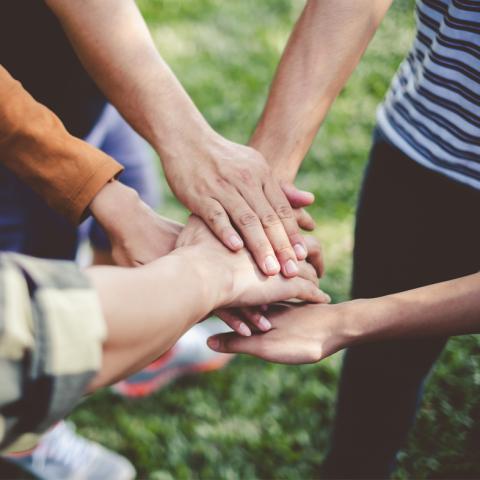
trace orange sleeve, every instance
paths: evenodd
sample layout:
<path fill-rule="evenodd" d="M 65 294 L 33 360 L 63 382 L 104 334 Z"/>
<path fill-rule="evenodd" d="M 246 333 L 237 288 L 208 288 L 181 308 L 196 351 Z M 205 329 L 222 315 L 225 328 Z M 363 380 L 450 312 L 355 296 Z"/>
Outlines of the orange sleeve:
<path fill-rule="evenodd" d="M 123 167 L 111 157 L 68 133 L 60 120 L 51 111 L 34 100 L 32 96 L 25 91 L 20 83 L 13 79 L 0 64 L 0 162 L 13 172 L 46 200 L 50 207 L 65 216 L 73 223 L 80 222 L 93 198 L 103 186 L 122 171 Z"/>

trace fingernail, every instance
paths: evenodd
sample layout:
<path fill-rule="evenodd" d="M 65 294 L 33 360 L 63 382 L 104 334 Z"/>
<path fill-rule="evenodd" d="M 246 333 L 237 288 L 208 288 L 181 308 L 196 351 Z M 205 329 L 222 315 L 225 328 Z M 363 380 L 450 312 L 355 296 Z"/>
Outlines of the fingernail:
<path fill-rule="evenodd" d="M 320 294 L 320 298 L 323 304 L 324 303 L 330 303 L 331 301 L 331 297 L 323 291 L 319 290 Z"/>
<path fill-rule="evenodd" d="M 218 350 L 220 343 L 218 339 L 214 337 L 210 337 L 207 341 L 208 346 L 213 350 Z"/>
<path fill-rule="evenodd" d="M 236 235 L 231 235 L 229 238 L 229 242 L 232 248 L 239 248 L 243 246 L 243 243 L 241 239 Z"/>
<path fill-rule="evenodd" d="M 286 273 L 290 275 L 297 274 L 299 270 L 297 265 L 293 260 L 289 259 L 286 263 L 285 265 L 285 269 Z"/>
<path fill-rule="evenodd" d="M 315 197 L 313 193 L 311 192 L 306 191 L 302 191 L 303 194 L 307 197 L 308 197 L 311 202 L 314 202 L 315 201 Z"/>
<path fill-rule="evenodd" d="M 307 254 L 307 253 L 303 245 L 299 243 L 294 246 L 294 250 L 296 254 L 297 258 L 297 259 L 302 260 L 306 258 Z"/>
<path fill-rule="evenodd" d="M 269 255 L 269 256 L 266 257 L 265 262 L 265 268 L 268 273 L 278 273 L 278 272 L 280 268 L 279 264 L 275 257 Z"/>
<path fill-rule="evenodd" d="M 246 336 L 251 336 L 251 332 L 249 328 L 244 324 L 243 323 L 239 326 L 238 330 L 241 335 Z"/>
<path fill-rule="evenodd" d="M 261 330 L 266 331 L 270 330 L 272 327 L 271 323 L 269 321 L 266 317 L 262 316 L 261 316 L 259 321 L 258 323 Z"/>

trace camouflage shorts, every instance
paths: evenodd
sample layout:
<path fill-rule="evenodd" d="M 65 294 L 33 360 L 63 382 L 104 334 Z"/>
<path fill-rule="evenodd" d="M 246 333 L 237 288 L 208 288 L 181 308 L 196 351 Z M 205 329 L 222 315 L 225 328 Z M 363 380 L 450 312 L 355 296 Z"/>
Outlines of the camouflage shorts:
<path fill-rule="evenodd" d="M 1 253 L 0 258 L 0 450 L 4 452 L 31 448 L 36 442 L 38 435 L 69 413 L 83 396 L 87 386 L 101 365 L 101 347 L 106 332 L 98 298 L 85 275 L 72 262 L 38 259 L 11 253 Z"/>

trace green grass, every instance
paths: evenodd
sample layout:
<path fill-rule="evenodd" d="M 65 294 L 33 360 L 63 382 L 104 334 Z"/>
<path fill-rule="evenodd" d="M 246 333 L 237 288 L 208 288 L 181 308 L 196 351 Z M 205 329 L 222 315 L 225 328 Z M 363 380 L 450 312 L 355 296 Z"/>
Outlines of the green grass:
<path fill-rule="evenodd" d="M 157 479 L 308 479 L 314 476 L 326 450 L 333 410 L 340 359 L 338 355 L 318 365 L 297 367 L 271 365 L 249 358 L 238 358 L 224 371 L 184 379 L 146 400 L 131 402 L 122 400 L 105 391 L 93 396 L 76 411 L 74 418 L 82 433 L 128 456 L 136 465 L 142 478 Z M 293 23 L 304 2 L 287 0 L 239 1 L 199 0 L 140 0 L 140 5 L 148 21 L 158 47 L 209 121 L 219 132 L 236 141 L 246 142 L 261 111 L 274 69 Z M 414 26 L 412 0 L 397 0 L 361 64 L 335 104 L 299 174 L 298 185 L 315 193 L 318 202 L 311 210 L 319 225 L 315 233 L 324 245 L 328 270 L 323 286 L 337 302 L 348 299 L 354 210 L 362 173 L 368 153 L 376 106 L 383 96 L 391 78 L 411 42 Z M 418 422 L 407 447 L 401 454 L 396 478 L 480 478 L 478 450 L 480 432 L 478 342 L 474 336 L 453 339 L 429 383 Z M 187 215 L 167 191 L 163 213 L 182 220 Z"/>

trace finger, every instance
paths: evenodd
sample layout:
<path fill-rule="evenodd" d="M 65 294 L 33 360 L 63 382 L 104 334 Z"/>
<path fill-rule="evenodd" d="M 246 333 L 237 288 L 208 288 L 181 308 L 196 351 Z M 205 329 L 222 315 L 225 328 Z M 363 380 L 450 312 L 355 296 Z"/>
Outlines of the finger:
<path fill-rule="evenodd" d="M 264 358 L 264 349 L 265 337 L 267 334 L 256 335 L 249 337 L 242 337 L 232 333 L 228 333 L 224 334 L 220 334 L 210 337 L 207 341 L 207 345 L 214 351 L 225 353 L 229 352 L 232 353 L 246 353 Z"/>
<path fill-rule="evenodd" d="M 299 276 L 311 282 L 316 285 L 318 285 L 318 278 L 317 273 L 313 265 L 305 261 L 304 261 L 299 264 L 300 271 Z"/>
<path fill-rule="evenodd" d="M 269 180 L 264 186 L 265 195 L 275 210 L 282 223 L 290 243 L 293 247 L 298 260 L 302 260 L 306 258 L 307 254 L 306 245 L 304 240 L 300 232 L 293 210 L 290 205 L 278 182 L 274 180 Z"/>
<path fill-rule="evenodd" d="M 285 277 L 292 277 L 298 275 L 297 257 L 289 238 L 285 230 L 284 225 L 267 198 L 259 183 L 256 188 L 241 188 L 240 193 L 255 212 L 260 220 L 261 224 L 270 243 L 281 266 L 282 272 Z M 285 198 L 284 203 L 290 208 Z"/>
<path fill-rule="evenodd" d="M 294 211 L 297 223 L 300 229 L 308 231 L 313 231 L 316 227 L 315 222 L 309 213 L 305 209 L 301 208 L 295 208 Z"/>
<path fill-rule="evenodd" d="M 258 308 L 241 308 L 242 318 L 246 320 L 257 329 L 262 332 L 269 331 L 272 327 L 270 322 L 262 313 Z"/>
<path fill-rule="evenodd" d="M 263 227 L 257 215 L 250 207 L 246 201 L 237 191 L 232 189 L 225 197 L 222 202 L 225 206 L 230 217 L 242 235 L 248 249 L 251 253 L 260 269 L 267 275 L 276 275 L 280 270 L 280 265 L 278 262 L 273 249 L 267 237 Z"/>
<path fill-rule="evenodd" d="M 320 243 L 313 237 L 310 236 L 305 238 L 307 244 L 308 254 L 307 260 L 315 269 L 319 278 L 322 278 L 325 268 L 323 254 Z"/>
<path fill-rule="evenodd" d="M 298 277 L 289 281 L 295 282 L 295 287 L 296 291 L 291 298 L 295 298 L 301 300 L 312 303 L 330 303 L 331 301 L 330 296 L 322 291 L 315 285 L 310 281 L 302 278 Z"/>
<path fill-rule="evenodd" d="M 237 333 L 242 336 L 248 337 L 252 334 L 251 330 L 248 326 L 242 319 L 240 314 L 235 313 L 235 311 L 229 310 L 221 310 L 216 312 L 216 315 L 220 318 Z"/>
<path fill-rule="evenodd" d="M 242 240 L 236 231 L 232 226 L 228 215 L 223 207 L 217 200 L 210 198 L 204 204 L 200 214 L 203 220 L 222 243 L 230 249 L 234 251 L 240 250 L 244 245 Z"/>
<path fill-rule="evenodd" d="M 294 208 L 299 208 L 311 205 L 315 200 L 315 196 L 310 192 L 304 191 L 297 189 L 293 184 L 287 183 L 282 184 L 282 189 L 286 196 L 290 204 Z"/>

